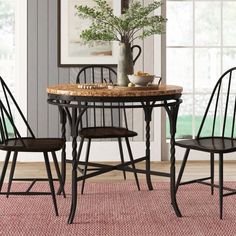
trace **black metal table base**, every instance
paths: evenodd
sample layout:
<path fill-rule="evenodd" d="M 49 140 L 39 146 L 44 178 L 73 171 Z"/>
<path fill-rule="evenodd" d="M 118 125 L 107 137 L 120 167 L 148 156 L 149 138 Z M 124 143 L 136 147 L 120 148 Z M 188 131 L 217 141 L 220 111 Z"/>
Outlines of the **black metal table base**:
<path fill-rule="evenodd" d="M 149 190 L 153 190 L 151 175 L 157 175 L 170 178 L 170 187 L 171 203 L 175 212 L 178 217 L 182 217 L 176 201 L 176 195 L 175 164 L 175 138 L 177 117 L 179 106 L 182 101 L 180 98 L 181 94 L 179 94 L 168 96 L 136 98 L 111 98 L 107 97 L 101 98 L 92 97 L 86 98 L 64 96 L 49 94 L 48 103 L 58 105 L 61 116 L 62 132 L 62 137 L 65 138 L 65 127 L 67 119 L 71 128 L 72 146 L 72 197 L 70 214 L 68 220 L 69 224 L 73 223 L 77 204 L 77 182 L 86 178 L 90 178 L 113 170 L 117 170 L 134 172 L 144 174 L 146 175 L 146 182 Z M 134 170 L 128 166 L 132 162 L 128 162 L 113 166 L 109 165 L 97 164 L 89 162 L 89 165 L 98 168 L 95 172 L 86 174 L 86 176 L 80 177 L 77 176 L 78 164 L 83 164 L 77 159 L 81 152 L 82 147 L 81 143 L 77 152 L 77 141 L 79 124 L 82 118 L 83 113 L 89 107 L 100 108 L 102 105 L 95 105 L 96 102 L 100 103 L 103 102 L 102 108 L 104 108 L 104 102 L 118 102 L 120 101 L 124 102 L 126 108 L 141 108 L 144 110 L 146 127 L 145 156 L 134 161 L 136 163 L 142 161 L 146 162 L 145 170 L 138 169 Z M 150 124 L 152 116 L 153 107 L 164 107 L 168 115 L 170 124 L 170 165 L 171 163 L 170 173 L 164 173 L 151 170 L 150 159 Z M 65 146 L 62 151 L 62 173 L 63 183 L 65 183 L 65 167 L 66 161 Z M 93 105 L 89 105 L 85 100 L 89 102 L 93 101 Z M 133 102 L 139 102 L 139 105 L 132 103 Z M 131 103 L 126 105 L 125 102 Z M 81 101 L 85 102 L 82 105 Z M 60 189 L 58 193 L 62 192 Z M 78 110 L 80 114 L 77 114 Z M 71 109 L 71 112 L 68 110 Z"/>
<path fill-rule="evenodd" d="M 131 161 L 116 165 L 111 165 L 98 163 L 88 162 L 87 165 L 92 167 L 96 167 L 95 169 L 91 169 L 92 173 L 89 173 L 85 176 L 83 176 L 77 177 L 77 181 L 81 181 L 82 180 L 91 178 L 102 174 L 107 173 L 114 170 L 124 171 L 129 172 L 142 174 L 146 174 L 146 170 L 136 168 L 134 169 L 128 166 L 131 165 Z M 165 177 L 166 177 L 170 178 L 170 173 L 155 171 L 150 170 L 150 175 Z M 145 160 L 145 157 L 144 157 L 134 160 L 134 162 L 135 164 L 141 162 Z M 86 163 L 82 161 L 79 161 L 78 164 L 84 166 Z M 71 163 L 73 162 L 69 160 L 69 162 L 67 159 L 67 163 Z M 83 170 L 83 166 L 79 169 Z"/>

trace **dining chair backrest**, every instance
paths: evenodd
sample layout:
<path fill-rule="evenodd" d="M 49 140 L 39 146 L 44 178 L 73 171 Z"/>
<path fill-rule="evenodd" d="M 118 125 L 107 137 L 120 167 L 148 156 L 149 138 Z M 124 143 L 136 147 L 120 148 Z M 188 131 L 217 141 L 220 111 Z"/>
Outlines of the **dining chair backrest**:
<path fill-rule="evenodd" d="M 225 72 L 219 79 L 216 84 L 211 95 L 204 115 L 197 135 L 197 138 L 209 136 L 214 137 L 222 137 L 235 138 L 236 136 L 235 117 L 236 119 L 236 67 L 233 67 Z"/>
<path fill-rule="evenodd" d="M 102 109 L 93 108 L 86 111 L 84 115 L 84 118 L 81 123 L 81 128 L 88 127 L 113 126 L 118 127 L 123 127 L 128 128 L 126 110 L 122 107 L 123 103 L 100 103 Z M 115 70 L 107 66 L 95 65 L 90 65 L 92 66 L 87 66 L 81 69 L 78 74 L 76 82 L 79 83 L 116 83 L 117 74 Z M 94 105 L 94 103 L 90 103 L 90 105 Z"/>
<path fill-rule="evenodd" d="M 103 83 L 107 81 L 107 83 L 114 83 L 114 82 L 116 79 L 117 75 L 116 71 L 112 68 L 107 66 L 94 65 L 90 65 L 85 67 L 84 67 L 78 72 L 76 83 Z"/>
<path fill-rule="evenodd" d="M 20 134 L 20 130 L 18 126 L 15 121 L 17 115 L 17 118 L 26 128 L 29 134 L 32 138 L 35 138 L 34 134 L 22 112 L 20 108 L 10 90 L 1 76 L 0 79 L 0 138 L 1 138 L 0 142 L 1 144 L 6 142 L 7 140 L 16 138 L 22 140 L 22 135 Z"/>

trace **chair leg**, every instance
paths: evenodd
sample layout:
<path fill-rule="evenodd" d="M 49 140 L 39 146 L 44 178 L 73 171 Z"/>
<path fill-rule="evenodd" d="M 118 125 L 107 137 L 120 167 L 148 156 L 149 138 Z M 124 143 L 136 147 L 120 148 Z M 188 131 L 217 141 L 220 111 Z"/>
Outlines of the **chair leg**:
<path fill-rule="evenodd" d="M 80 145 L 78 151 L 77 156 L 76 160 L 77 158 L 77 163 L 80 159 L 80 158 L 83 146 L 84 140 L 84 139 L 83 137 L 80 141 Z M 77 178 L 75 181 L 77 182 Z M 82 189 L 81 192 L 82 194 Z"/>
<path fill-rule="evenodd" d="M 220 215 L 220 219 L 224 218 L 223 217 L 223 154 L 219 154 L 219 201 Z"/>
<path fill-rule="evenodd" d="M 136 169 L 135 166 L 132 152 L 129 141 L 130 140 L 126 137 L 125 139 L 129 155 L 132 167 L 134 170 Z M 134 175 L 138 190 L 140 190 L 140 187 L 138 177 L 136 172 L 134 172 Z"/>
<path fill-rule="evenodd" d="M 91 143 L 91 139 L 88 139 L 87 150 L 86 154 L 85 163 L 83 174 L 84 178 L 86 176 L 88 164 L 89 156 L 90 149 Z M 83 194 L 84 190 L 85 183 L 85 179 L 83 179 L 82 183 L 81 194 Z"/>
<path fill-rule="evenodd" d="M 51 192 L 53 202 L 55 210 L 56 216 L 58 216 L 58 210 L 56 200 L 55 190 L 54 188 L 52 176 L 51 171 L 50 165 L 48 157 L 48 153 L 46 152 L 42 153 L 44 154 L 44 157 L 46 169 L 48 177 L 49 184 Z"/>
<path fill-rule="evenodd" d="M 6 155 L 2 171 L 0 181 L 0 193 L 3 185 L 3 184 L 5 176 L 9 161 L 11 152 L 9 150 Z"/>
<path fill-rule="evenodd" d="M 58 160 L 57 162 L 57 157 L 55 152 L 51 152 L 53 160 L 55 167 L 55 168 L 58 178 L 60 185 L 59 189 L 62 191 L 64 198 L 66 198 L 65 190 L 64 189 L 64 185 L 62 179 L 61 173 L 59 167 Z"/>
<path fill-rule="evenodd" d="M 214 153 L 211 153 L 210 160 L 210 165 L 211 179 L 211 195 L 215 194 L 214 193 Z"/>
<path fill-rule="evenodd" d="M 70 212 L 68 219 L 68 224 L 72 224 L 74 219 L 75 214 L 77 205 L 77 182 L 78 184 L 77 177 L 77 171 L 78 163 L 81 153 L 83 145 L 84 139 L 84 138 L 81 139 L 79 148 L 78 152 L 77 152 L 76 152 L 77 146 L 77 137 L 74 136 L 72 142 L 73 149 L 72 154 L 73 158 L 72 165 L 72 179 L 71 183 L 72 187 L 72 191 L 71 198 L 72 196 Z M 76 153 L 77 153 L 77 157 L 76 154 Z"/>
<path fill-rule="evenodd" d="M 81 155 L 82 150 L 84 142 L 84 138 L 81 138 L 80 143 L 79 150 L 78 148 L 77 159 L 76 157 L 77 161 L 78 162 L 79 162 Z M 80 172 L 84 172 L 82 171 L 84 170 L 78 167 L 76 168 L 79 169 Z"/>
<path fill-rule="evenodd" d="M 118 138 L 119 149 L 120 153 L 121 163 L 124 164 L 124 157 L 122 145 L 121 138 Z M 124 180 L 126 180 L 126 173 L 127 172 L 123 171 Z"/>
<path fill-rule="evenodd" d="M 184 157 L 182 163 L 178 176 L 176 183 L 176 194 L 177 192 L 179 187 L 183 174 L 187 161 L 189 155 L 190 149 L 186 149 Z"/>
<path fill-rule="evenodd" d="M 60 174 L 61 173 L 62 181 L 62 185 L 64 188 L 66 177 L 66 153 L 65 148 L 66 150 L 66 145 L 64 144 L 61 150 L 61 170 Z M 61 185 L 57 192 L 57 195 L 60 195 L 62 192 Z"/>
<path fill-rule="evenodd" d="M 9 181 L 8 186 L 6 198 L 7 197 L 8 199 L 10 191 L 13 179 L 15 169 L 17 158 L 18 152 L 14 152 L 12 163 L 9 177 Z"/>

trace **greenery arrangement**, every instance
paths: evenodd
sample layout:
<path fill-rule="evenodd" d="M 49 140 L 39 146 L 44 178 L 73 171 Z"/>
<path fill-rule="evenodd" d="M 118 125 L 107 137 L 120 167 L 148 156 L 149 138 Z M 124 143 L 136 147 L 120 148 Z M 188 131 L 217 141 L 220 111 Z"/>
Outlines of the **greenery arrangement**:
<path fill-rule="evenodd" d="M 164 33 L 166 19 L 161 16 L 158 16 L 151 14 L 162 5 L 162 2 L 158 2 L 156 1 L 146 6 L 142 6 L 140 2 L 134 0 L 130 3 L 129 8 L 123 10 L 123 14 L 119 16 L 114 15 L 113 10 L 109 4 L 104 0 L 92 0 L 97 4 L 94 8 L 86 6 L 78 5 L 75 6 L 77 10 L 77 15 L 85 19 L 89 19 L 93 22 L 90 27 L 82 32 L 80 36 L 82 40 L 86 42 L 99 41 L 119 41 L 122 43 L 130 43 L 138 38 L 143 39 L 148 36 L 156 34 L 160 34 Z"/>

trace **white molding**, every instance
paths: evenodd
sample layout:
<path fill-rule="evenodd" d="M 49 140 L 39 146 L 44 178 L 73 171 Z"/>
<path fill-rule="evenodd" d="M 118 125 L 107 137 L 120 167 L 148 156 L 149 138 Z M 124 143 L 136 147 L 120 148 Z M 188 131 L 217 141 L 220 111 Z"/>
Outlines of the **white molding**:
<path fill-rule="evenodd" d="M 91 147 L 90 157 L 90 161 L 101 162 L 115 162 L 120 161 L 119 151 L 117 142 L 92 142 Z M 44 161 L 42 153 L 19 153 L 18 158 L 19 162 L 42 162 Z M 145 156 L 145 142 L 131 142 L 131 146 L 134 158 L 135 159 Z M 208 153 L 192 150 L 189 155 L 189 160 L 203 160 L 210 161 L 210 154 Z M 157 162 L 158 161 L 162 161 L 158 155 L 159 152 L 155 142 L 151 142 L 151 161 Z M 184 148 L 176 147 L 176 160 L 182 160 L 184 155 L 185 150 Z M 68 159 L 71 159 L 72 147 L 72 143 L 67 141 L 66 147 L 67 145 L 66 151 Z M 234 153 L 230 153 L 223 156 L 228 160 L 236 160 Z M 125 161 L 129 161 L 127 150 L 124 142 L 123 144 Z M 85 142 L 83 149 L 81 160 L 84 160 L 86 149 L 86 144 Z M 0 153 L 0 160 L 4 160 L 6 152 L 2 151 Z M 61 151 L 58 151 L 57 154 L 58 161 L 60 162 L 60 157 Z M 218 160 L 218 154 L 215 155 L 215 160 Z M 51 155 L 48 156 L 51 157 Z"/>
<path fill-rule="evenodd" d="M 156 147 L 153 151 L 155 152 L 155 156 L 157 156 L 157 160 L 155 161 L 161 161 L 162 159 L 162 133 L 161 135 L 162 125 L 163 123 L 161 117 L 161 113 L 162 113 L 160 108 L 155 108 L 154 110 L 153 108 L 154 117 L 153 115 L 154 129 L 154 142 L 156 143 Z M 163 77 L 162 66 L 162 40 L 161 35 L 154 35 L 154 74 L 159 76 Z M 161 8 L 155 10 L 154 14 L 157 15 L 161 15 Z"/>
<path fill-rule="evenodd" d="M 24 115 L 26 116 L 27 112 L 27 0 L 20 0 L 22 1 L 17 1 L 15 2 L 16 6 L 15 22 L 15 26 L 16 32 L 15 30 L 16 38 L 16 64 L 15 87 L 15 97 Z M 22 119 L 19 118 L 21 117 L 16 117 L 16 123 L 17 127 L 20 127 L 20 132 L 23 136 L 27 135 L 27 130 L 24 124 Z"/>
<path fill-rule="evenodd" d="M 120 161 L 118 142 L 114 141 L 108 142 L 95 142 L 95 141 L 91 143 L 90 160 L 90 161 L 103 162 L 112 161 L 110 162 L 116 161 Z M 19 153 L 19 159 L 17 159 L 21 162 L 43 162 L 43 154 L 41 153 Z M 145 156 L 145 142 L 132 142 L 130 143 L 134 158 L 135 159 Z M 155 142 L 151 142 L 151 161 L 160 161 L 160 157 L 158 156 L 159 150 L 158 152 L 159 147 L 157 147 Z M 66 145 L 66 151 L 68 159 L 71 159 L 72 147 L 72 142 L 67 142 Z M 129 160 L 129 158 L 125 142 L 122 142 L 123 146 L 124 154 L 124 158 L 125 160 Z M 82 153 L 81 160 L 84 160 L 85 153 L 86 151 L 86 147 L 87 143 L 85 141 Z M 1 151 L 0 154 L 0 159 L 3 160 L 6 153 L 7 152 Z M 58 159 L 60 162 L 60 150 L 57 154 Z M 78 144 L 79 146 L 79 141 Z"/>

